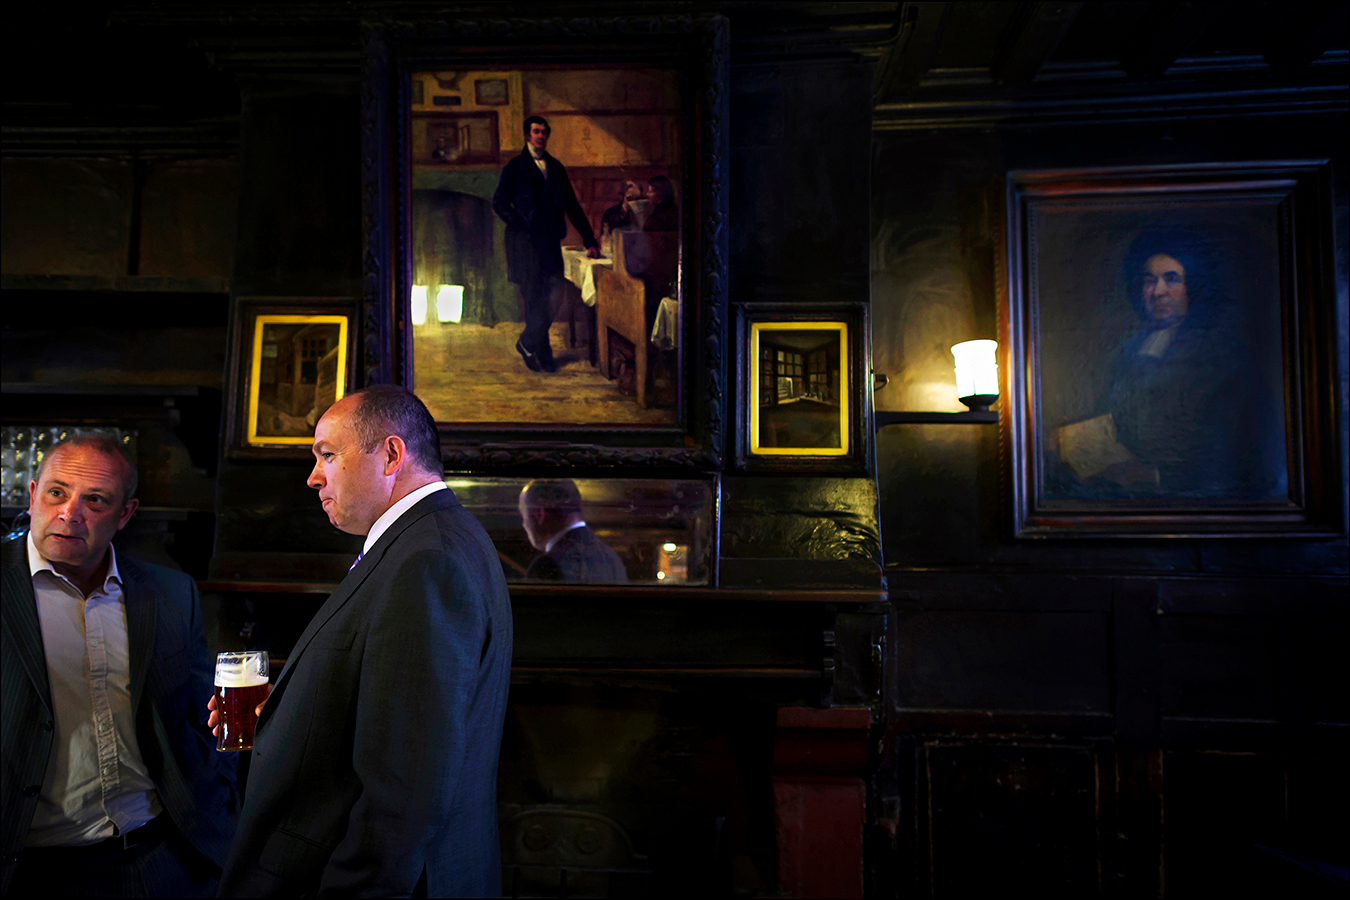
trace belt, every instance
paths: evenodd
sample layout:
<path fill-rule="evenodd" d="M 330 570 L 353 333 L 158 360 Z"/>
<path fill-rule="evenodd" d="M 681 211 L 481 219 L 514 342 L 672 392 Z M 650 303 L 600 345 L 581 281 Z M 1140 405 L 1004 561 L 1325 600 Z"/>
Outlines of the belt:
<path fill-rule="evenodd" d="M 168 815 L 162 814 L 148 822 L 128 832 L 91 844 L 75 846 L 31 847 L 24 849 L 23 854 L 37 856 L 43 855 L 86 856 L 106 855 L 120 853 L 149 842 L 162 840 L 171 825 Z"/>

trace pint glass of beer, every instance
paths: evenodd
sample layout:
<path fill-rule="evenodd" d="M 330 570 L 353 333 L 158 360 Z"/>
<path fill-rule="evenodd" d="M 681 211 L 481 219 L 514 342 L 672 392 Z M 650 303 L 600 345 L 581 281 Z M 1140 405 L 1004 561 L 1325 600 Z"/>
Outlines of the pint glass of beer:
<path fill-rule="evenodd" d="M 215 690 L 216 706 L 221 722 L 221 732 L 216 749 L 225 753 L 252 749 L 257 716 L 254 709 L 268 697 L 268 654 L 263 650 L 219 652 L 215 672 Z"/>

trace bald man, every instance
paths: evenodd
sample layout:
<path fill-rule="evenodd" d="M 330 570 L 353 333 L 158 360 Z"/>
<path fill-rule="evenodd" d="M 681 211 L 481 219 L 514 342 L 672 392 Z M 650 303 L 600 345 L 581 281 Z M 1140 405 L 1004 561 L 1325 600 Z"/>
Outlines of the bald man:
<path fill-rule="evenodd" d="M 518 504 L 523 527 L 531 544 L 539 553 L 527 569 L 526 580 L 598 584 L 620 584 L 628 582 L 625 566 L 618 554 L 598 538 L 582 517 L 582 498 L 574 482 L 567 479 L 536 479 L 527 484 L 521 493 Z"/>
<path fill-rule="evenodd" d="M 308 478 L 334 528 L 366 537 L 361 555 L 301 636 L 259 714 L 245 806 L 221 884 L 221 896 L 502 896 L 496 813 L 496 771 L 510 675 L 513 618 L 496 548 L 443 482 L 439 440 L 434 421 L 420 400 L 402 388 L 377 385 L 331 405 L 317 424 L 313 449 L 315 464 Z"/>

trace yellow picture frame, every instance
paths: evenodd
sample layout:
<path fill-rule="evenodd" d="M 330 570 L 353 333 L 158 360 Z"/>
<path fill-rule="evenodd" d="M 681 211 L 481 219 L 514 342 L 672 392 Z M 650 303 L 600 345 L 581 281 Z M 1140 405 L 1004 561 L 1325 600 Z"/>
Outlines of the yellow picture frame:
<path fill-rule="evenodd" d="M 249 447 L 287 447 L 312 445 L 316 421 L 328 406 L 345 396 L 347 386 L 350 316 L 334 314 L 283 314 L 259 313 L 253 320 L 250 336 L 250 367 L 245 445 Z"/>
<path fill-rule="evenodd" d="M 807 457 L 842 457 L 850 455 L 851 405 L 849 323 L 844 321 L 750 322 L 749 449 L 756 456 Z"/>

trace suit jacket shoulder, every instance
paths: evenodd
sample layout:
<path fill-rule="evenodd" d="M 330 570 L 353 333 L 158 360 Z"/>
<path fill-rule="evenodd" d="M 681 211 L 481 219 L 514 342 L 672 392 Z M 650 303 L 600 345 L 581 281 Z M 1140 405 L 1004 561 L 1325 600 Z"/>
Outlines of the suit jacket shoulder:
<path fill-rule="evenodd" d="M 548 552 L 537 557 L 531 564 L 526 577 L 533 580 L 594 584 L 628 583 L 627 574 L 620 557 L 586 525 L 565 532 Z"/>

